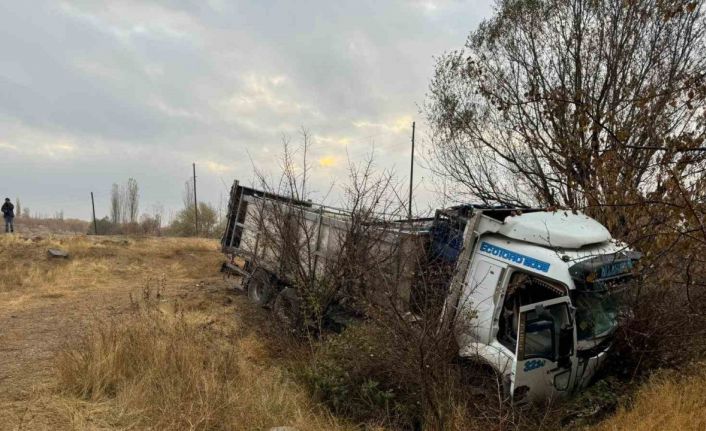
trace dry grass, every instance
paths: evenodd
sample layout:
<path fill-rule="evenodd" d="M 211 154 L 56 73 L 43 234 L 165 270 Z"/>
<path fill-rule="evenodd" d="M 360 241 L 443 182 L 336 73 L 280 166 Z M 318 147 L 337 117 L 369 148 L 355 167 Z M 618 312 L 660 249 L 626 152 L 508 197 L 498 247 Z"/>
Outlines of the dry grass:
<path fill-rule="evenodd" d="M 217 252 L 217 246 L 212 240 L 163 238 L 164 239 L 79 236 L 61 236 L 53 235 L 39 239 L 7 235 L 0 237 L 0 293 L 14 291 L 18 293 L 67 291 L 90 288 L 113 282 L 134 281 L 135 276 L 148 276 L 168 272 L 172 278 L 197 278 L 204 275 L 204 264 L 211 269 L 218 266 L 220 257 Z M 69 252 L 70 259 L 49 259 L 46 254 L 48 248 L 60 248 Z M 192 262 L 185 262 L 188 257 Z"/>
<path fill-rule="evenodd" d="M 270 317 L 249 305 L 244 297 L 229 295 L 217 271 L 222 258 L 215 241 L 194 239 L 52 236 L 37 240 L 5 235 L 0 238 L 0 420 L 0 429 L 49 429 L 108 430 L 149 429 L 255 430 L 284 425 L 295 426 L 301 431 L 359 429 L 336 418 L 310 398 L 310 393 L 285 371 L 290 364 L 291 346 L 273 343 L 265 330 Z M 637 430 L 706 429 L 706 371 L 696 368 L 685 374 L 660 372 L 639 390 L 632 402 L 597 426 L 595 430 Z M 67 260 L 48 259 L 45 252 L 48 247 L 65 248 L 72 256 Z M 454 412 L 461 424 L 468 412 L 459 410 Z M 459 429 L 473 429 L 462 424 Z"/>
<path fill-rule="evenodd" d="M 26 235 L 46 235 L 52 233 L 75 234 L 86 234 L 92 226 L 90 222 L 82 220 L 74 219 L 44 218 L 39 218 L 15 217 L 15 232 Z"/>
<path fill-rule="evenodd" d="M 295 426 L 302 430 L 324 430 L 347 429 L 311 402 L 303 390 L 284 376 L 279 368 L 261 364 L 262 346 L 251 337 L 240 337 L 232 325 L 214 325 L 213 319 L 201 323 L 198 314 L 178 304 L 165 312 L 158 299 L 148 294 L 134 308 L 130 314 L 119 320 L 98 322 L 92 331 L 77 344 L 61 353 L 57 362 L 60 384 L 66 395 L 99 405 L 101 427 L 127 429 L 136 428 L 214 430 L 255 430 L 284 425 Z M 95 411 L 86 416 L 77 409 L 72 412 L 72 426 L 83 425 L 89 416 L 95 421 Z"/>
<path fill-rule="evenodd" d="M 658 373 L 639 389 L 630 406 L 623 407 L 614 415 L 592 429 L 599 431 L 613 431 L 652 430 L 656 431 L 669 430 L 706 430 L 706 371 L 701 364 L 683 375 L 673 371 Z"/>
<path fill-rule="evenodd" d="M 0 429 L 153 429 L 254 430 L 283 425 L 297 426 L 301 430 L 354 429 L 339 422 L 309 398 L 307 391 L 288 377 L 283 365 L 270 355 L 271 349 L 250 319 L 268 320 L 267 316 L 251 308 L 244 297 L 228 294 L 217 270 L 222 260 L 216 241 L 195 239 L 52 236 L 37 240 L 5 235 L 0 238 L 0 327 Z M 45 252 L 50 246 L 68 250 L 71 259 L 49 259 Z"/>

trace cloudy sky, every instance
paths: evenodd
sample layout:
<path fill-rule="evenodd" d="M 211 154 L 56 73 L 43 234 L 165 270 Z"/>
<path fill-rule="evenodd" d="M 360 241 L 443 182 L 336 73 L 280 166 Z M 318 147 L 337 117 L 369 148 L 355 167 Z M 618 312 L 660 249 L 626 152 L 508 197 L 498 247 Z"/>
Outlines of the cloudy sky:
<path fill-rule="evenodd" d="M 264 1 L 123 1 L 115 2 L 79 1 L 4 1 L 0 8 L 0 194 L 22 200 L 23 205 L 48 216 L 62 210 L 66 216 L 90 219 L 90 191 L 95 192 L 97 216 L 107 215 L 110 185 L 134 177 L 141 187 L 141 210 L 148 213 L 156 203 L 165 206 L 167 214 L 180 206 L 183 185 L 196 161 L 200 198 L 217 204 L 235 178 L 251 183 L 254 165 L 265 172 L 276 172 L 283 133 L 295 140 L 302 125 L 315 135 L 311 156 L 315 188 L 324 190 L 329 182 L 343 177 L 348 159 L 359 161 L 374 147 L 378 167 L 396 170 L 403 181 L 408 176 L 410 125 L 416 119 L 420 138 L 425 134 L 419 111 L 433 68 L 433 56 L 461 46 L 470 30 L 491 13 L 491 0 L 445 1 Z M 428 172 L 417 169 L 420 200 L 431 199 Z"/>

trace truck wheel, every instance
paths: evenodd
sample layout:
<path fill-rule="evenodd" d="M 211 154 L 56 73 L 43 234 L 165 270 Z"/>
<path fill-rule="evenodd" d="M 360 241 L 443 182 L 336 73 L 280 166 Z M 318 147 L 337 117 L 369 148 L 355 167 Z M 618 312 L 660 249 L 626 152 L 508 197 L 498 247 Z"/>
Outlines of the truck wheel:
<path fill-rule="evenodd" d="M 247 286 L 248 297 L 252 303 L 262 307 L 267 305 L 276 293 L 275 289 L 273 285 L 271 276 L 264 270 L 260 269 L 256 269 L 253 275 L 251 276 Z"/>
<path fill-rule="evenodd" d="M 302 318 L 301 313 L 301 300 L 294 289 L 288 287 L 279 292 L 273 304 L 273 312 L 278 321 L 287 327 L 294 329 L 298 329 L 301 325 Z"/>

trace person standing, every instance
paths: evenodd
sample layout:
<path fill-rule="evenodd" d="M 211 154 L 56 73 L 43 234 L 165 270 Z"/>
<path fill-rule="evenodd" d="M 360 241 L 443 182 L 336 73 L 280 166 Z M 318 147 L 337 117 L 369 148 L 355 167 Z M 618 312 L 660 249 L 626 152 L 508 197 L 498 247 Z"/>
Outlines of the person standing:
<path fill-rule="evenodd" d="M 4 203 L 2 206 L 1 211 L 2 211 L 5 223 L 5 232 L 8 233 L 14 232 L 14 223 L 13 225 L 14 217 L 14 206 L 11 202 L 9 198 L 6 198 Z"/>

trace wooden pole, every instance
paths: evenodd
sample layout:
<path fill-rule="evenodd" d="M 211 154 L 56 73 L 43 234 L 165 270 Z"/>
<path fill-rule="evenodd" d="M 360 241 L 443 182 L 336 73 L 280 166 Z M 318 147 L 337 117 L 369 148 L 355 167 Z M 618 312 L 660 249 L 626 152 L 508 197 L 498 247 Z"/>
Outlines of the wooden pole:
<path fill-rule="evenodd" d="M 193 184 L 194 194 L 195 216 L 195 228 L 196 236 L 200 235 L 199 234 L 198 212 L 198 203 L 196 191 L 196 182 L 195 163 L 192 164 L 193 168 Z"/>
<path fill-rule="evenodd" d="M 412 217 L 412 210 L 413 188 L 414 162 L 415 138 L 415 121 L 412 125 L 411 152 L 410 177 L 409 195 L 408 210 L 408 217 L 411 221 Z"/>
<path fill-rule="evenodd" d="M 92 210 L 93 217 L 94 231 L 94 235 L 97 235 L 97 223 L 96 219 L 95 210 L 94 196 L 93 192 L 91 192 Z"/>

